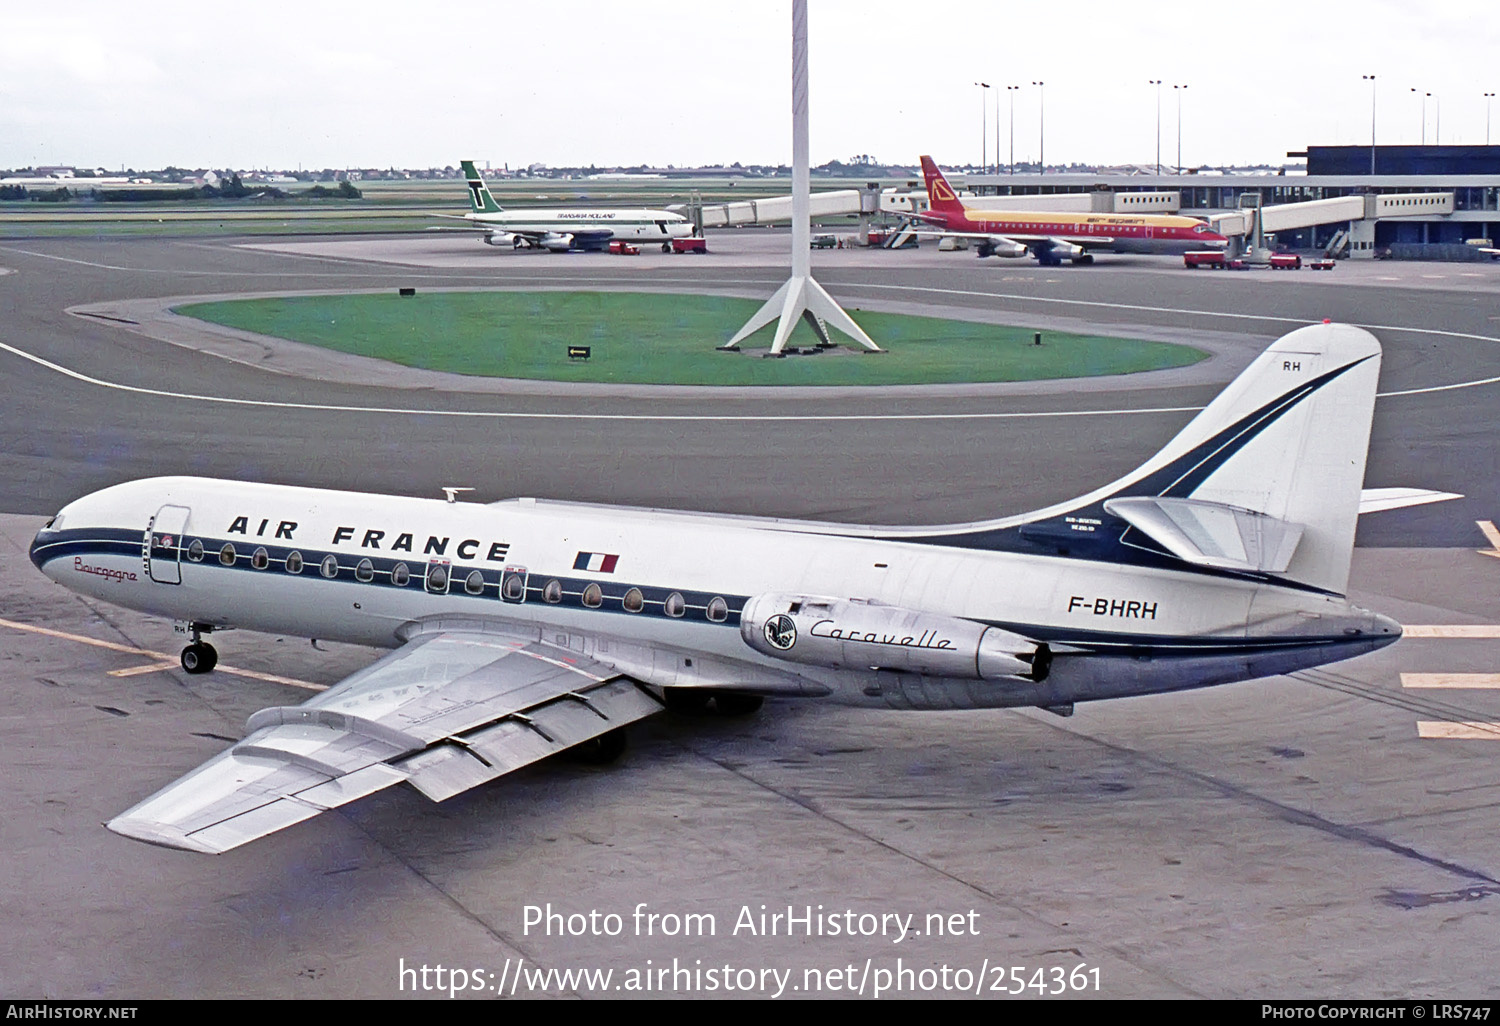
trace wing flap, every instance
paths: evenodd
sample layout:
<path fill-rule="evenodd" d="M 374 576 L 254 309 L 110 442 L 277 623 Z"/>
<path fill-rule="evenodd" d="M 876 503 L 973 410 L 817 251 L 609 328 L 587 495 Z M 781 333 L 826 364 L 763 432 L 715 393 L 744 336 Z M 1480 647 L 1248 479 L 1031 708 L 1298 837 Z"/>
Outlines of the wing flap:
<path fill-rule="evenodd" d="M 406 780 L 437 801 L 660 710 L 659 700 L 603 663 L 542 643 L 536 635 L 472 624 L 467 629 L 419 633 L 406 645 L 299 707 L 271 707 L 250 717 L 248 737 L 106 824 L 114 832 L 151 843 L 204 852 L 221 852 Z"/>
<path fill-rule="evenodd" d="M 662 703 L 632 681 L 617 678 L 583 691 L 569 693 L 524 710 L 504 720 L 425 751 L 403 761 L 400 768 L 409 774 L 409 783 L 433 800 L 439 801 L 662 710 Z"/>
<path fill-rule="evenodd" d="M 1104 511 L 1122 519 L 1151 538 L 1179 559 L 1197 565 L 1243 571 L 1281 573 L 1288 568 L 1304 530 L 1302 526 L 1255 511 L 1206 500 L 1140 496 L 1107 500 Z"/>

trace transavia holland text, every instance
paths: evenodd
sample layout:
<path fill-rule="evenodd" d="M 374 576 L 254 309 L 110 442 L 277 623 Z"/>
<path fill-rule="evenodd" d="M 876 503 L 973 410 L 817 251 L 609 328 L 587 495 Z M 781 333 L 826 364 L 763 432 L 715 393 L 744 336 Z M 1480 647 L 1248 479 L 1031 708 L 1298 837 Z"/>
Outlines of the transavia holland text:
<path fill-rule="evenodd" d="M 571 912 L 554 908 L 550 902 L 543 905 L 526 905 L 523 909 L 523 935 L 565 936 L 638 936 L 829 937 L 886 937 L 897 945 L 909 936 L 980 936 L 978 911 L 917 913 L 888 911 L 833 910 L 821 905 L 786 906 L 742 905 L 731 923 L 720 924 L 720 916 L 711 912 L 660 912 L 641 902 L 625 914 L 594 909 Z"/>

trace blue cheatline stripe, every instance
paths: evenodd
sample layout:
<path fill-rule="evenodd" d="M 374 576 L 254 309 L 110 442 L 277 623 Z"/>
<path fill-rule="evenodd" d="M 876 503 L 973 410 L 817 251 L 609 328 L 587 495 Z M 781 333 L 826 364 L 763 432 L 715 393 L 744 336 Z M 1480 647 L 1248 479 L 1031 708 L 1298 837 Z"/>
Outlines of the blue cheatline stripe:
<path fill-rule="evenodd" d="M 574 577 L 554 577 L 528 573 L 525 600 L 534 606 L 582 609 L 615 615 L 652 617 L 738 629 L 748 597 Z M 1036 641 L 1087 648 L 1091 654 L 1132 653 L 1167 659 L 1308 648 L 1355 641 L 1349 636 L 1253 639 L 1201 638 L 1156 634 L 1138 634 L 1006 621 L 980 621 Z M 304 577 L 312 581 L 425 592 L 422 575 L 414 572 L 405 586 L 392 583 L 392 572 L 400 560 L 313 551 L 267 546 L 267 567 L 259 571 L 251 565 L 255 549 L 236 551 L 232 566 L 218 561 L 224 541 L 186 535 L 184 550 L 195 540 L 205 542 L 202 561 L 182 560 L 187 565 L 219 570 Z M 140 556 L 140 540 L 133 531 L 93 531 L 85 529 L 61 532 L 58 540 L 46 542 L 44 563 L 63 556 L 112 555 Z M 450 566 L 450 589 L 444 596 L 497 600 L 505 571 Z M 478 596 L 464 593 L 462 582 L 471 568 L 482 572 L 485 586 Z M 705 612 L 713 598 L 723 598 L 728 607 L 725 621 L 709 621 Z M 673 593 L 683 596 L 686 611 L 683 617 L 667 617 L 664 604 Z M 632 588 L 642 592 L 643 610 L 632 614 L 624 609 L 623 598 Z M 318 570 L 323 558 L 332 553 L 338 561 L 338 577 L 325 579 Z M 583 592 L 592 584 L 600 585 L 602 603 L 598 608 L 582 605 Z M 304 568 L 299 576 L 285 571 L 286 556 L 295 551 L 303 556 Z M 548 604 L 543 597 L 546 585 L 555 579 L 561 587 L 561 602 Z M 363 558 L 371 559 L 372 580 L 359 582 L 353 574 Z M 129 542 L 99 537 L 106 533 L 133 539 Z M 427 564 L 418 561 L 418 571 Z"/>
<path fill-rule="evenodd" d="M 212 538 L 188 534 L 181 537 L 179 549 L 181 566 L 309 578 L 313 580 L 425 592 L 426 557 L 398 558 L 260 544 L 256 540 Z M 544 608 L 554 606 L 636 616 L 650 616 L 738 629 L 741 611 L 750 597 L 619 581 L 527 572 L 525 601 Z M 39 567 L 64 556 L 103 555 L 141 557 L 144 531 L 75 529 L 54 533 L 33 548 L 33 559 Z M 499 599 L 507 567 L 450 563 L 448 589 L 438 594 L 477 598 Z M 623 608 L 624 597 L 633 588 L 642 594 L 642 611 L 633 614 Z M 685 615 L 671 618 L 665 611 L 667 599 L 674 594 L 682 596 Z M 715 598 L 722 599 L 727 607 L 724 620 L 709 620 L 706 609 Z M 582 596 L 590 584 L 599 585 L 601 604 L 596 607 L 583 605 Z M 562 594 L 560 603 L 547 603 L 543 597 L 547 583 L 558 580 Z M 483 584 L 479 593 L 468 593 L 464 587 L 469 574 L 479 571 Z M 326 579 L 320 571 L 322 561 L 332 554 L 337 564 L 336 577 Z M 303 558 L 303 569 L 296 575 L 286 570 L 287 557 L 295 551 Z M 407 584 L 394 584 L 393 573 L 398 564 L 405 564 L 410 575 Z M 219 556 L 225 544 L 234 545 L 233 562 L 225 565 Z M 194 561 L 187 554 L 195 542 L 203 544 L 202 558 Z M 255 552 L 266 549 L 266 568 L 254 567 Z M 369 560 L 370 581 L 357 577 L 362 561 Z"/>

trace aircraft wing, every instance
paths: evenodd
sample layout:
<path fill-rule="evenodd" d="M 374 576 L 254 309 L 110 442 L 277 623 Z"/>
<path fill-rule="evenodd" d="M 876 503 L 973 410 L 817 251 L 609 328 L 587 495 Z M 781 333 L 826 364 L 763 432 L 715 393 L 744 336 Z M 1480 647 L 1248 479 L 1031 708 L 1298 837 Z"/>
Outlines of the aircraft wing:
<path fill-rule="evenodd" d="M 417 633 L 407 644 L 302 705 L 264 709 L 249 718 L 245 739 L 106 824 L 115 833 L 160 845 L 210 853 L 224 851 L 405 780 L 438 801 L 660 710 L 663 706 L 654 695 L 605 664 L 541 641 L 539 631 L 464 622 Z"/>

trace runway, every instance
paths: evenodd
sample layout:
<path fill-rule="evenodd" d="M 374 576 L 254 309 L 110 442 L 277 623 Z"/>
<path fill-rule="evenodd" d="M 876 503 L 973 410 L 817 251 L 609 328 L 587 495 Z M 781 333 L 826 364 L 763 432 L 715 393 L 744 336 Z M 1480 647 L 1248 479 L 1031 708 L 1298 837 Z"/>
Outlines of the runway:
<path fill-rule="evenodd" d="M 821 251 L 814 272 L 842 303 L 1205 342 L 1216 357 L 1179 375 L 1031 388 L 739 394 L 567 388 L 462 388 L 317 369 L 249 340 L 152 337 L 102 311 L 162 297 L 348 288 L 639 287 L 765 295 L 785 277 L 783 233 L 713 235 L 709 256 L 559 256 L 488 250 L 465 238 L 262 240 L 0 241 L 0 464 L 0 649 L 5 667 L 3 836 L 15 870 L 0 895 L 10 929 L 0 941 L 5 993 L 30 997 L 436 996 L 400 968 L 440 963 L 529 995 L 630 996 L 629 970 L 786 969 L 784 993 L 849 993 L 901 968 L 967 970 L 972 997 L 1016 987 L 1008 970 L 1098 969 L 1099 986 L 1064 989 L 1115 997 L 1490 996 L 1500 871 L 1492 846 L 1497 728 L 1456 740 L 1419 725 L 1500 721 L 1494 687 L 1437 688 L 1401 675 L 1493 673 L 1500 639 L 1411 637 L 1383 653 L 1302 676 L 1083 708 L 1068 721 L 1038 711 L 902 715 L 776 701 L 752 721 L 656 719 L 638 728 L 624 763 L 607 771 L 549 762 L 440 805 L 398 788 L 217 858 L 154 849 L 107 833 L 98 824 L 221 749 L 257 708 L 303 700 L 297 684 L 332 684 L 375 656 L 359 648 L 225 634 L 220 672 L 194 679 L 159 664 L 179 647 L 168 625 L 79 600 L 34 572 L 24 548 L 43 517 L 77 495 L 126 479 L 175 472 L 432 496 L 444 485 L 473 486 L 479 502 L 515 495 L 883 523 L 939 523 L 1019 512 L 1078 494 L 1136 466 L 1277 334 L 1324 316 L 1371 326 L 1386 347 L 1367 484 L 1463 492 L 1461 501 L 1365 518 L 1353 570 L 1357 601 L 1413 625 L 1500 624 L 1496 561 L 1479 526 L 1500 509 L 1494 458 L 1500 370 L 1500 265 L 1342 264 L 1333 273 L 1189 272 L 1170 259 L 1122 258 L 1086 268 L 1043 268 L 939 252 Z M 913 915 L 900 937 L 733 929 L 765 911 Z M 618 913 L 620 936 L 527 928 L 528 904 L 565 913 Z M 648 913 L 713 915 L 714 936 L 638 934 L 637 905 Z M 611 981 L 526 977 L 526 970 L 610 969 Z M 665 992 L 725 996 L 687 975 Z M 776 994 L 775 971 L 749 992 Z"/>

